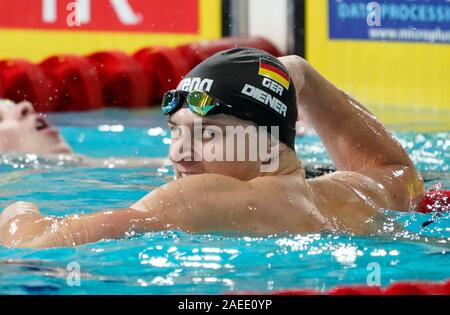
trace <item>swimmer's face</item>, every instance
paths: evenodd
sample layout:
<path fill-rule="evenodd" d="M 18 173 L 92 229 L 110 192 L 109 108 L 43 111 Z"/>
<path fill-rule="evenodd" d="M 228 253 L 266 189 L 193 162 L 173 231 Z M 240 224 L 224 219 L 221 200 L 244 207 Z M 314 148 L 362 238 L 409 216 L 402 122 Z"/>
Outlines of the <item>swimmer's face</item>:
<path fill-rule="evenodd" d="M 0 104 L 0 153 L 9 152 L 25 153 L 48 154 L 63 153 L 68 154 L 72 152 L 71 149 L 61 136 L 58 129 L 53 128 L 47 120 L 41 115 L 35 112 L 33 106 L 27 102 L 23 102 L 18 104 Z"/>
<path fill-rule="evenodd" d="M 190 175 L 208 173 L 225 175 L 243 180 L 249 180 L 261 175 L 261 170 L 262 160 L 258 154 L 254 152 L 255 148 L 250 142 L 248 137 L 240 137 L 240 140 L 247 139 L 243 141 L 237 141 L 237 138 L 225 131 L 227 127 L 235 128 L 236 127 L 256 127 L 251 123 L 237 118 L 233 116 L 222 114 L 211 115 L 206 117 L 201 118 L 190 111 L 189 109 L 183 108 L 170 116 L 168 123 L 171 133 L 170 158 L 173 164 L 176 178 L 182 178 Z M 233 137 L 234 141 L 226 141 Z M 198 140 L 194 139 L 196 135 Z M 221 161 L 218 157 L 222 157 Z"/>

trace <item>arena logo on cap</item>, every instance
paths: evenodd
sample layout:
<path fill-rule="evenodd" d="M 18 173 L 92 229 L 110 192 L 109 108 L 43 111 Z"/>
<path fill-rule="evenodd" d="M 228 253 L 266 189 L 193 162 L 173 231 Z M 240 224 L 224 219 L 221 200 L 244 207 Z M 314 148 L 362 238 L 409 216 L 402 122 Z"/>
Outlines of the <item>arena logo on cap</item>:
<path fill-rule="evenodd" d="M 194 77 L 192 78 L 185 78 L 181 80 L 177 87 L 178 90 L 181 90 L 190 92 L 194 90 L 200 90 L 208 92 L 210 92 L 213 84 L 214 80 L 206 78 Z"/>
<path fill-rule="evenodd" d="M 265 77 L 270 78 L 270 79 L 275 81 L 281 85 L 287 90 L 289 89 L 290 79 L 290 78 L 287 72 L 274 63 L 266 59 L 260 58 L 260 63 L 259 70 L 258 74 Z"/>

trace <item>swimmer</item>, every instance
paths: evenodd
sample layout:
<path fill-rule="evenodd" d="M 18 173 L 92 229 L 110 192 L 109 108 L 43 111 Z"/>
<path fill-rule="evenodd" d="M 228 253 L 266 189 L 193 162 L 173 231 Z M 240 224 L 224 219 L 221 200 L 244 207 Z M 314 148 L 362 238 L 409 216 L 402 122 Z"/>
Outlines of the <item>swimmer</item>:
<path fill-rule="evenodd" d="M 73 154 L 72 149 L 60 134 L 59 130 L 53 127 L 43 115 L 36 113 L 31 103 L 25 101 L 17 104 L 8 100 L 0 100 L 0 153 L 9 152 L 44 154 Z"/>
<path fill-rule="evenodd" d="M 9 100 L 0 99 L 0 154 L 8 154 L 8 161 L 13 161 L 16 159 L 20 159 L 26 154 L 33 154 L 38 156 L 41 162 L 57 164 L 85 166 L 94 167 L 109 166 L 113 165 L 123 167 L 140 167 L 144 166 L 157 167 L 164 165 L 164 159 L 115 158 L 103 159 L 98 159 L 75 154 L 70 146 L 60 133 L 59 129 L 51 125 L 44 115 L 36 112 L 30 102 L 24 101 L 17 104 Z"/>
<path fill-rule="evenodd" d="M 380 210 L 410 211 L 418 197 L 424 193 L 423 181 L 404 149 L 375 116 L 360 103 L 325 79 L 301 57 L 291 56 L 276 58 L 260 50 L 248 48 L 236 48 L 213 55 L 189 72 L 175 90 L 166 92 L 162 107 L 173 135 L 169 153 L 177 179 L 154 190 L 126 209 L 109 210 L 93 214 L 62 217 L 44 216 L 37 205 L 25 202 L 17 202 L 6 208 L 0 218 L 0 243 L 10 247 L 49 247 L 74 246 L 106 239 L 123 238 L 129 232 L 141 233 L 177 229 L 191 233 L 221 231 L 261 235 L 287 233 L 319 233 L 325 231 L 362 235 L 376 234 L 381 229 L 385 219 Z M 311 123 L 332 158 L 337 171 L 308 180 L 294 146 L 298 111 Z M 275 126 L 266 134 L 263 127 L 257 129 L 270 148 L 269 153 L 250 160 L 251 150 L 250 141 L 244 141 L 245 160 L 235 159 L 236 149 L 224 160 L 194 159 L 199 150 L 228 153 L 236 147 L 223 141 L 229 134 L 219 132 L 229 127 L 250 127 Z M 200 120 L 203 129 L 199 142 L 193 136 Z"/>

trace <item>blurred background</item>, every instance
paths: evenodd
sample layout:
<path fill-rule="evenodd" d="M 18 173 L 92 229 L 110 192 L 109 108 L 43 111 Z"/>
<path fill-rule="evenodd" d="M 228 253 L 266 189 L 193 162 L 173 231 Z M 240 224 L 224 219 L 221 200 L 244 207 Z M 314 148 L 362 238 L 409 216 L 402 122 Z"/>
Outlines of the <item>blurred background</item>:
<path fill-rule="evenodd" d="M 450 2 L 446 0 L 396 0 L 375 2 L 366 0 L 83 0 L 0 0 L 0 96 L 18 101 L 29 99 L 39 111 L 80 111 L 110 107 L 143 108 L 157 104 L 165 90 L 175 87 L 177 83 L 190 69 L 210 55 L 222 49 L 238 46 L 252 46 L 264 49 L 276 55 L 295 54 L 303 56 L 327 78 L 362 101 L 383 120 L 388 123 L 416 129 L 450 130 Z"/>

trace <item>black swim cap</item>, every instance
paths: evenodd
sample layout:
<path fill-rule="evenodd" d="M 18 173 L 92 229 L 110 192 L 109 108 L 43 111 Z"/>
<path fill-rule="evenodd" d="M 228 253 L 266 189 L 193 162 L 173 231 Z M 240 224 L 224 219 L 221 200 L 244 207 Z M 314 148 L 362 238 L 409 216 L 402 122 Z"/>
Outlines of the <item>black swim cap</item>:
<path fill-rule="evenodd" d="M 191 70 L 178 85 L 177 89 L 187 91 L 202 90 L 233 107 L 233 115 L 241 119 L 251 121 L 260 126 L 267 126 L 270 133 L 270 126 L 279 126 L 279 140 L 294 149 L 296 131 L 295 127 L 297 116 L 296 94 L 294 85 L 286 68 L 277 58 L 262 50 L 251 48 L 235 48 L 220 52 L 210 57 Z"/>

